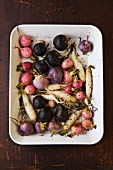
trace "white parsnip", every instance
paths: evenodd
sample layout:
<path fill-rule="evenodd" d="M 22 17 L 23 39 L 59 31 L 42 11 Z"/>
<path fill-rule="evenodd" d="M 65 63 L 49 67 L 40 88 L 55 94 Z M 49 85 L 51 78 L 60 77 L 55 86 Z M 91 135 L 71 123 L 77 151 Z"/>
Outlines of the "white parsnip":
<path fill-rule="evenodd" d="M 73 48 L 72 55 L 71 57 L 74 63 L 75 68 L 79 70 L 79 74 L 78 72 L 79 76 L 79 77 L 84 83 L 86 78 L 85 76 L 85 72 L 83 67 L 81 63 L 78 59 L 76 53 L 75 48 Z"/>
<path fill-rule="evenodd" d="M 47 89 L 50 90 L 54 91 L 52 90 L 58 90 L 63 88 L 67 85 L 65 84 L 51 84 L 49 85 L 48 85 Z"/>
<path fill-rule="evenodd" d="M 36 112 L 33 107 L 31 103 L 27 94 L 22 94 L 23 103 L 27 114 L 29 116 L 30 120 L 36 122 L 37 116 Z"/>
<path fill-rule="evenodd" d="M 76 120 L 81 116 L 82 110 L 78 110 L 80 111 L 76 111 L 73 113 L 71 115 L 67 121 L 63 128 L 64 131 L 68 131 L 69 129 Z"/>
<path fill-rule="evenodd" d="M 59 98 L 61 98 L 68 102 L 77 102 L 77 99 L 73 96 L 68 94 L 63 91 L 51 91 L 47 90 L 47 93 L 52 94 Z"/>
<path fill-rule="evenodd" d="M 90 99 L 86 98 L 85 97 L 84 102 L 88 107 L 89 103 L 89 100 Z"/>
<path fill-rule="evenodd" d="M 92 73 L 91 66 L 88 66 L 86 70 L 86 95 L 90 100 L 92 93 L 92 85 L 93 87 Z"/>
<path fill-rule="evenodd" d="M 60 103 L 54 95 L 50 94 L 43 94 L 41 95 L 44 99 L 49 100 L 53 100 L 57 103 Z"/>

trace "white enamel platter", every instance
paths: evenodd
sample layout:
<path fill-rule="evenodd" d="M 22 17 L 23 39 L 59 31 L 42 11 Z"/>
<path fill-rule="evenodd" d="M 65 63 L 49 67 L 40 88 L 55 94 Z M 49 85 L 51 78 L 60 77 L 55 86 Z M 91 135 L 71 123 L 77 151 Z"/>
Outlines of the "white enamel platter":
<path fill-rule="evenodd" d="M 88 130 L 87 134 L 76 136 L 72 138 L 67 137 L 58 135 L 51 136 L 49 132 L 42 136 L 35 134 L 28 136 L 21 136 L 17 133 L 17 129 L 14 123 L 10 118 L 9 121 L 9 134 L 12 140 L 16 143 L 22 145 L 57 145 L 59 144 L 64 145 L 68 144 L 72 145 L 75 144 L 90 145 L 95 144 L 100 141 L 103 136 L 104 129 L 103 108 L 103 52 L 102 39 L 102 35 L 100 31 L 97 27 L 90 25 L 19 25 L 19 30 L 24 34 L 30 35 L 33 39 L 35 43 L 36 38 L 37 39 L 43 39 L 51 43 L 54 37 L 59 34 L 64 34 L 72 37 L 73 40 L 76 41 L 76 47 L 79 41 L 79 37 L 85 39 L 88 34 L 89 36 L 89 41 L 91 41 L 93 45 L 93 50 L 86 55 L 82 55 L 82 54 L 78 48 L 76 49 L 78 54 L 79 54 L 83 63 L 84 64 L 88 65 L 92 65 L 96 68 L 94 69 L 93 70 L 93 88 L 92 101 L 93 105 L 97 108 L 97 110 L 94 114 L 94 122 L 97 126 L 97 128 L 89 131 Z M 17 27 L 16 27 L 12 30 L 10 38 L 10 72 L 9 95 L 9 117 L 11 117 L 18 118 L 19 104 L 19 96 L 16 87 L 20 73 L 16 72 L 16 67 L 19 63 L 20 62 L 20 58 L 18 52 L 18 50 L 14 48 L 14 47 L 19 45 L 18 40 L 19 36 L 17 31 Z"/>

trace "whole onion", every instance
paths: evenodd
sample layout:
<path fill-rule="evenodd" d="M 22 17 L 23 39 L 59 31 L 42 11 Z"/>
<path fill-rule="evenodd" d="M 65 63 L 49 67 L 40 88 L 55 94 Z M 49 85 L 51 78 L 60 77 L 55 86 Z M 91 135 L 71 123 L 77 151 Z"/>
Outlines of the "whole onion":
<path fill-rule="evenodd" d="M 62 81 L 63 75 L 63 74 L 60 67 L 54 67 L 50 68 L 50 69 L 48 73 L 48 76 L 50 76 L 50 79 L 51 83 L 56 84 L 56 83 L 60 83 Z"/>

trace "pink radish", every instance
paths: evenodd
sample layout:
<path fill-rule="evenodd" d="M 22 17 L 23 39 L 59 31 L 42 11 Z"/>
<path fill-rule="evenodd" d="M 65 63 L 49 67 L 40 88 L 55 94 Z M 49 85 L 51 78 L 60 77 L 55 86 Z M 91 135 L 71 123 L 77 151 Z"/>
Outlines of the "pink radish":
<path fill-rule="evenodd" d="M 64 82 L 68 83 L 72 82 L 72 77 L 68 71 L 65 71 L 64 74 Z"/>
<path fill-rule="evenodd" d="M 21 48 L 20 51 L 22 57 L 25 58 L 30 58 L 32 54 L 32 49 L 29 47 L 23 47 L 25 48 Z"/>
<path fill-rule="evenodd" d="M 62 63 L 62 68 L 65 69 L 71 68 L 73 65 L 73 61 L 70 59 L 69 58 L 65 59 Z"/>
<path fill-rule="evenodd" d="M 32 64 L 29 62 L 24 62 L 23 64 L 22 62 L 22 67 L 24 71 L 28 71 L 32 68 Z"/>
<path fill-rule="evenodd" d="M 34 94 L 36 92 L 36 88 L 32 85 L 27 85 L 25 88 L 26 95 L 27 94 L 31 95 Z"/>
<path fill-rule="evenodd" d="M 78 80 L 72 83 L 72 85 L 73 87 L 77 89 L 81 88 L 83 83 L 82 80 Z"/>
<path fill-rule="evenodd" d="M 20 32 L 18 27 L 17 26 L 17 30 L 19 33 L 20 37 L 19 41 L 21 46 L 26 47 L 30 46 L 32 41 L 31 42 L 31 37 L 27 35 L 22 35 Z"/>
<path fill-rule="evenodd" d="M 78 100 L 82 100 L 85 99 L 85 96 L 83 92 L 81 91 L 80 91 L 76 93 L 76 97 Z"/>
<path fill-rule="evenodd" d="M 49 100 L 49 102 L 48 103 L 51 108 L 54 108 L 56 106 L 56 102 L 53 100 Z"/>
<path fill-rule="evenodd" d="M 23 74 L 22 75 L 20 78 L 20 82 L 24 85 L 29 85 L 31 83 L 33 76 L 32 78 L 32 73 L 30 72 L 26 72 Z"/>
<path fill-rule="evenodd" d="M 14 47 L 17 48 L 21 51 L 20 52 L 21 57 L 26 58 L 30 58 L 32 54 L 32 49 L 29 47 L 25 47 L 21 48 L 16 46 Z"/>
<path fill-rule="evenodd" d="M 83 127 L 87 130 L 91 128 L 92 126 L 93 125 L 91 120 L 89 119 L 84 119 L 82 122 L 82 127 Z"/>
<path fill-rule="evenodd" d="M 71 85 L 67 85 L 64 89 L 66 93 L 71 94 L 72 92 L 72 86 Z"/>
<path fill-rule="evenodd" d="M 77 135 L 81 133 L 82 131 L 82 126 L 79 124 L 74 124 L 76 125 L 72 125 L 71 128 L 71 132 L 75 135 Z"/>
<path fill-rule="evenodd" d="M 87 119 L 93 118 L 92 117 L 92 111 L 88 108 L 86 108 L 82 110 L 82 116 Z"/>

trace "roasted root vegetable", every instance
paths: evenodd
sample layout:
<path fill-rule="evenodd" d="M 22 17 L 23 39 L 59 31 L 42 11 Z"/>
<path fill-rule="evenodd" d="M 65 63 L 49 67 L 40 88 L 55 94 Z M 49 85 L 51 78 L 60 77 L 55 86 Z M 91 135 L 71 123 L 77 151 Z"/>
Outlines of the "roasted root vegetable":
<path fill-rule="evenodd" d="M 77 123 L 73 125 L 72 125 L 70 129 L 71 129 L 71 133 L 67 136 L 69 137 L 73 137 L 74 135 L 78 135 L 82 133 L 82 128 L 81 124 Z"/>
<path fill-rule="evenodd" d="M 46 107 L 42 109 L 41 109 L 38 114 L 38 120 L 44 123 L 44 122 L 48 122 L 52 119 L 53 115 L 53 113 L 50 107 Z"/>
<path fill-rule="evenodd" d="M 91 110 L 87 107 L 85 107 L 82 111 L 82 116 L 87 119 L 88 119 L 92 118 L 93 114 Z"/>
<path fill-rule="evenodd" d="M 71 132 L 75 134 L 73 135 L 77 135 L 81 133 L 82 132 L 82 128 L 80 124 L 73 124 L 75 125 L 71 126 Z"/>
<path fill-rule="evenodd" d="M 20 122 L 16 119 L 11 117 L 11 119 L 15 122 L 17 126 L 17 130 L 20 135 L 24 136 L 28 136 L 34 133 L 35 132 L 34 127 L 34 126 L 33 122 L 29 121 Z"/>
<path fill-rule="evenodd" d="M 40 95 L 45 99 L 48 100 L 51 100 L 49 101 L 53 100 L 57 103 L 60 103 L 54 95 L 50 94 L 44 94 Z"/>
<path fill-rule="evenodd" d="M 36 92 L 36 88 L 31 84 L 26 86 L 24 91 L 26 92 L 24 93 L 31 95 L 35 93 Z"/>
<path fill-rule="evenodd" d="M 62 68 L 65 69 L 71 68 L 73 65 L 73 61 L 69 58 L 65 59 L 62 63 Z"/>
<path fill-rule="evenodd" d="M 53 39 L 53 43 L 56 49 L 60 51 L 61 51 L 65 50 L 68 46 L 68 40 L 66 36 L 61 34 L 58 35 Z"/>
<path fill-rule="evenodd" d="M 78 110 L 80 111 L 77 111 L 71 114 L 71 115 L 64 126 L 62 131 L 60 133 L 61 135 L 65 135 L 70 128 L 77 119 L 81 116 L 82 110 Z"/>
<path fill-rule="evenodd" d="M 53 51 L 49 51 L 46 55 L 46 58 L 45 58 L 47 62 L 49 65 L 54 67 L 59 66 L 61 65 L 63 58 L 56 50 L 51 50 Z"/>
<path fill-rule="evenodd" d="M 88 66 L 87 70 L 86 68 L 86 95 L 90 100 L 92 93 L 92 88 L 93 84 L 92 77 L 92 73 L 91 66 Z"/>
<path fill-rule="evenodd" d="M 74 88 L 79 89 L 81 88 L 83 84 L 82 80 L 77 80 L 73 82 L 72 85 Z"/>
<path fill-rule="evenodd" d="M 65 71 L 64 74 L 63 78 L 64 76 L 64 81 L 65 83 L 69 83 L 73 81 L 72 76 L 71 76 L 69 71 Z"/>
<path fill-rule="evenodd" d="M 17 26 L 17 30 L 18 32 L 20 37 L 19 38 L 19 42 L 22 47 L 27 47 L 31 45 L 32 41 L 31 42 L 31 37 L 27 35 L 22 35 L 22 34 Z"/>
<path fill-rule="evenodd" d="M 49 84 L 47 87 L 48 90 L 53 90 L 51 91 L 55 90 L 59 90 L 65 87 L 67 85 L 65 84 Z"/>
<path fill-rule="evenodd" d="M 72 55 L 73 56 L 71 56 L 74 63 L 75 68 L 79 70 L 79 74 L 78 72 L 79 76 L 79 77 L 84 83 L 86 78 L 85 76 L 85 72 L 83 67 L 81 63 L 78 59 L 77 57 L 75 48 L 73 48 Z"/>
<path fill-rule="evenodd" d="M 73 96 L 68 94 L 63 91 L 51 91 L 47 90 L 47 93 L 52 94 L 59 98 L 61 98 L 66 101 L 69 102 L 77 102 L 77 99 Z"/>
<path fill-rule="evenodd" d="M 48 86 L 49 82 L 50 81 L 46 78 L 44 77 L 46 76 L 40 75 L 38 77 L 37 75 L 33 81 L 33 85 L 39 90 L 43 90 Z"/>
<path fill-rule="evenodd" d="M 56 106 L 56 102 L 53 100 L 49 100 L 48 104 L 50 108 L 54 108 Z"/>
<path fill-rule="evenodd" d="M 43 135 L 45 132 L 46 126 L 47 125 L 41 122 L 36 122 L 35 125 L 35 130 L 37 134 L 39 134 Z"/>
<path fill-rule="evenodd" d="M 94 107 L 91 102 L 93 81 L 92 74 L 92 66 L 88 66 L 84 67 L 83 63 L 79 58 L 77 52 L 80 52 L 80 50 L 85 54 L 92 50 L 92 44 L 88 40 L 88 39 L 80 41 L 78 45 L 79 51 L 76 51 L 75 44 L 71 38 L 61 34 L 56 36 L 50 44 L 44 40 L 40 40 L 35 44 L 31 46 L 31 39 L 29 36 L 23 35 L 22 36 L 18 29 L 20 36 L 20 47 L 16 47 L 20 50 L 21 63 L 17 67 L 17 71 L 20 71 L 20 75 L 19 82 L 20 82 L 17 86 L 18 91 L 21 95 L 21 100 L 19 100 L 20 107 L 19 109 L 19 113 L 21 117 L 21 122 L 16 121 L 18 125 L 19 129 L 19 133 L 22 135 L 29 135 L 33 133 L 43 135 L 46 131 L 50 132 L 52 137 L 54 134 L 58 134 L 65 135 L 70 137 L 81 134 L 91 129 L 95 126 L 93 123 L 93 115 Z"/>
<path fill-rule="evenodd" d="M 88 119 L 84 119 L 82 122 L 82 127 L 86 129 L 87 130 L 94 128 L 96 128 L 96 125 L 93 124 L 92 120 Z"/>
<path fill-rule="evenodd" d="M 87 106 L 90 102 L 90 101 L 92 94 L 93 83 L 92 72 L 91 66 L 88 66 L 86 70 L 86 97 L 84 101 Z"/>
<path fill-rule="evenodd" d="M 48 70 L 48 66 L 46 62 L 45 63 L 45 59 L 41 59 L 43 60 L 40 60 L 36 62 L 35 61 L 34 68 L 35 70 L 43 74 L 47 72 Z"/>
<path fill-rule="evenodd" d="M 57 133 L 57 132 L 60 128 L 60 124 L 53 119 L 53 120 L 49 122 L 48 126 L 48 130 L 52 133 L 52 135 L 56 133 Z"/>
<path fill-rule="evenodd" d="M 47 44 L 46 46 L 44 41 L 42 41 L 38 42 L 38 43 L 34 45 L 33 49 L 33 53 L 38 56 L 42 56 L 46 53 L 47 49 Z"/>
<path fill-rule="evenodd" d="M 85 96 L 83 91 L 80 91 L 76 93 L 76 97 L 78 100 L 82 100 L 85 99 Z"/>
<path fill-rule="evenodd" d="M 23 102 L 25 109 L 26 112 L 31 121 L 36 122 L 37 116 L 36 112 L 33 107 L 31 103 L 27 94 L 23 94 L 22 96 Z"/>
<path fill-rule="evenodd" d="M 62 104 L 58 104 L 56 107 L 55 115 L 55 119 L 59 122 L 65 122 L 68 118 L 68 111 Z"/>
<path fill-rule="evenodd" d="M 88 35 L 86 40 L 81 40 L 78 46 L 79 48 L 82 52 L 87 54 L 88 52 L 92 50 L 92 46 L 91 42 L 88 41 Z"/>
<path fill-rule="evenodd" d="M 67 85 L 64 89 L 66 93 L 71 94 L 72 92 L 72 86 L 71 85 Z"/>
<path fill-rule="evenodd" d="M 48 73 L 49 78 L 50 76 L 50 82 L 54 84 L 59 83 L 61 83 L 63 77 L 63 73 L 60 67 L 54 67 L 50 68 L 50 69 Z"/>
<path fill-rule="evenodd" d="M 33 77 L 31 72 L 26 72 L 20 76 L 20 83 L 22 83 L 24 85 L 29 85 L 31 82 Z"/>
<path fill-rule="evenodd" d="M 44 107 L 46 104 L 46 100 L 41 96 L 35 96 L 33 99 L 33 106 L 35 109 L 39 109 L 44 108 Z"/>

